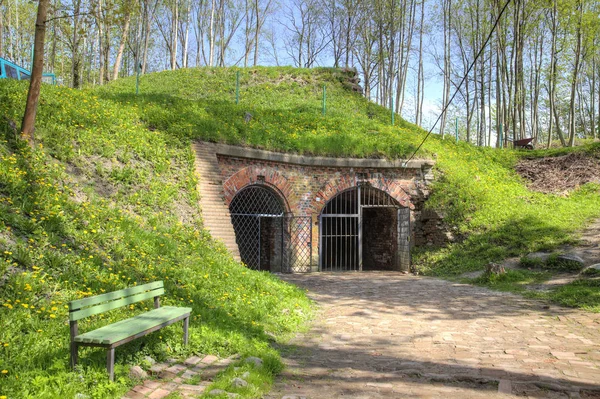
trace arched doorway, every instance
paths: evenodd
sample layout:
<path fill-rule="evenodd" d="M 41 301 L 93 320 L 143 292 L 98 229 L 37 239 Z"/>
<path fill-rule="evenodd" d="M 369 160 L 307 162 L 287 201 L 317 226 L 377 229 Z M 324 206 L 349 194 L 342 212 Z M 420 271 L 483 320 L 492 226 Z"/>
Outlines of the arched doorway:
<path fill-rule="evenodd" d="M 229 205 L 232 222 L 242 262 L 252 269 L 259 270 L 280 271 L 283 251 L 283 217 L 285 213 L 283 202 L 272 189 L 262 185 L 250 185 L 237 193 Z"/>
<path fill-rule="evenodd" d="M 239 191 L 232 200 L 229 206 L 230 214 L 241 259 L 244 264 L 251 269 L 275 272 L 309 272 L 312 268 L 312 225 L 310 216 L 295 216 L 287 212 L 283 197 L 272 188 L 265 184 L 252 184 Z"/>
<path fill-rule="evenodd" d="M 408 270 L 410 266 L 410 210 L 402 206 L 392 197 L 384 191 L 377 189 L 365 182 L 356 187 L 343 191 L 327 202 L 319 217 L 319 268 L 323 271 L 399 270 Z"/>

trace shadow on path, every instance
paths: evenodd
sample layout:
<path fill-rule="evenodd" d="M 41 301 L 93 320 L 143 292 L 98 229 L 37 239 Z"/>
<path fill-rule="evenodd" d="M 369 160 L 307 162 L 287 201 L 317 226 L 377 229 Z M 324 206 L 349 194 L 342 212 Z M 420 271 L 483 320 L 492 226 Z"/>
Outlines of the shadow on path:
<path fill-rule="evenodd" d="M 280 398 L 290 394 L 310 398 L 471 397 L 500 397 L 511 394 L 542 398 L 551 397 L 600 397 L 600 315 L 557 307 L 509 294 L 436 279 L 407 276 L 395 273 L 377 272 L 337 274 L 285 275 L 283 279 L 307 289 L 310 295 L 321 307 L 313 328 L 309 333 L 297 337 L 289 344 L 280 346 L 288 367 L 268 398 Z"/>

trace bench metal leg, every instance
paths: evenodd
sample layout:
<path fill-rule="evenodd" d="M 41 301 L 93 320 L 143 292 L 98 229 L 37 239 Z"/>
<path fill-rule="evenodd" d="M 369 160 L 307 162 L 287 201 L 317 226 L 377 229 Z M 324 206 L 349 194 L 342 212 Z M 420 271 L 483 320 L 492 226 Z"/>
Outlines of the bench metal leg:
<path fill-rule="evenodd" d="M 107 370 L 109 377 L 109 381 L 114 381 L 114 367 L 115 349 L 111 348 L 107 350 Z"/>
<path fill-rule="evenodd" d="M 78 344 L 79 343 L 75 342 L 75 338 L 78 334 L 78 322 L 76 321 L 70 321 L 70 341 L 71 363 L 71 367 L 73 368 L 77 365 L 78 359 Z"/>
<path fill-rule="evenodd" d="M 182 321 L 184 322 L 183 327 L 183 335 L 184 345 L 187 345 L 188 343 L 188 339 L 189 321 L 189 316 Z"/>
<path fill-rule="evenodd" d="M 70 350 L 71 354 L 71 367 L 74 368 L 75 368 L 78 362 L 78 344 L 75 342 L 71 342 L 71 346 Z"/>

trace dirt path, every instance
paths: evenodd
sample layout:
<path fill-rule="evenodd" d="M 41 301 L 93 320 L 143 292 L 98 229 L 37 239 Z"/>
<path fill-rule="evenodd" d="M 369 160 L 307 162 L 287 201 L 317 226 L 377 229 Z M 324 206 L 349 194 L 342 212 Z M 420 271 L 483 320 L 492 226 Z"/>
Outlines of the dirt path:
<path fill-rule="evenodd" d="M 482 398 L 505 397 L 514 394 L 537 398 L 600 398 L 600 315 L 551 306 L 513 295 L 435 279 L 383 272 L 373 273 L 287 275 L 282 278 L 309 290 L 309 295 L 322 307 L 311 331 L 298 337 L 282 348 L 288 366 L 267 398 L 276 399 L 325 398 Z"/>
<path fill-rule="evenodd" d="M 560 249 L 564 252 L 573 253 L 581 257 L 585 260 L 586 266 L 594 264 L 600 263 L 600 218 L 591 224 L 582 231 L 580 236 L 581 242 L 578 246 L 566 246 Z"/>

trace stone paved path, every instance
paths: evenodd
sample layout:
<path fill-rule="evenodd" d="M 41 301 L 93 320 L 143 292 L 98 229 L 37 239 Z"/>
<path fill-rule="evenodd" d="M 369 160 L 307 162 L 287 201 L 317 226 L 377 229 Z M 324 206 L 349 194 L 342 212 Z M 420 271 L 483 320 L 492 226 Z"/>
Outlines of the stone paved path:
<path fill-rule="evenodd" d="M 431 278 L 424 278 L 385 272 L 368 273 L 287 275 L 282 278 L 309 290 L 309 294 L 322 308 L 311 331 L 296 338 L 282 349 L 288 366 L 267 398 L 275 399 L 326 398 L 500 398 L 515 395 L 534 398 L 600 398 L 600 315 L 552 306 L 517 296 Z"/>
<path fill-rule="evenodd" d="M 147 379 L 129 391 L 122 399 L 161 399 L 175 393 L 181 398 L 196 398 L 200 396 L 211 383 L 214 377 L 220 372 L 224 370 L 233 362 L 240 358 L 236 355 L 224 359 L 220 359 L 212 355 L 203 355 L 199 356 L 193 356 L 187 359 L 182 363 L 171 362 L 165 363 L 156 363 L 149 369 L 150 373 L 156 379 Z M 199 382 L 191 383 L 195 380 Z"/>

